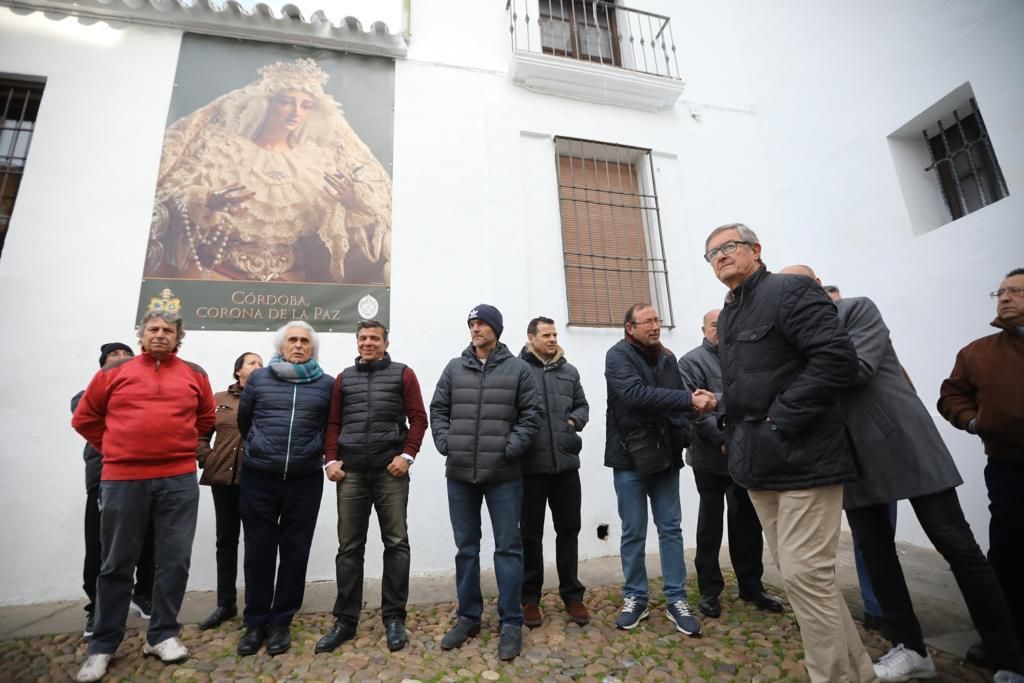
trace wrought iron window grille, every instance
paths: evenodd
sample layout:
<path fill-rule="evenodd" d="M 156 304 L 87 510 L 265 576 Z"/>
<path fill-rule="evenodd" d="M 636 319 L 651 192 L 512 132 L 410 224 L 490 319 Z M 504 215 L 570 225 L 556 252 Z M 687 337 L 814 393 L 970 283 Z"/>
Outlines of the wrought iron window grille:
<path fill-rule="evenodd" d="M 44 86 L 39 82 L 0 78 L 0 158 L 0 255 L 3 248 L 27 158 Z"/>

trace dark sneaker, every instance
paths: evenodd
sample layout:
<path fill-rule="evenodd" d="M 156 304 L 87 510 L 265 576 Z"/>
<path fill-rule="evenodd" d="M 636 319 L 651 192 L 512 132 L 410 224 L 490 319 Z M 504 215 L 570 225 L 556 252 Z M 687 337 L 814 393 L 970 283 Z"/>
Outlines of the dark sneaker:
<path fill-rule="evenodd" d="M 522 647 L 522 628 L 518 626 L 510 624 L 505 624 L 501 626 L 498 650 L 499 658 L 504 661 L 512 660 L 520 654 Z"/>
<path fill-rule="evenodd" d="M 356 631 L 356 625 L 343 622 L 340 620 L 336 620 L 332 628 L 317 643 L 315 647 L 315 653 L 323 653 L 332 652 L 343 643 L 354 638 Z"/>
<path fill-rule="evenodd" d="M 152 610 L 152 602 L 151 597 L 142 595 L 134 595 L 131 600 L 130 607 L 138 612 L 141 618 L 148 620 L 150 619 Z"/>
<path fill-rule="evenodd" d="M 408 644 L 408 635 L 404 623 L 398 620 L 389 622 L 386 626 L 386 638 L 388 649 L 393 652 L 403 649 Z"/>
<path fill-rule="evenodd" d="M 445 650 L 450 650 L 460 646 L 466 642 L 469 638 L 477 635 L 480 631 L 480 623 L 464 617 L 459 617 L 451 629 L 446 633 L 441 642 L 441 648 Z"/>
<path fill-rule="evenodd" d="M 542 625 L 543 621 L 543 615 L 537 603 L 527 603 L 523 605 L 523 615 L 524 623 L 527 627 L 534 628 Z"/>
<path fill-rule="evenodd" d="M 573 622 L 580 626 L 587 625 L 590 620 L 590 616 L 588 610 L 582 601 L 571 601 L 566 603 L 566 611 Z"/>
<path fill-rule="evenodd" d="M 649 614 L 648 606 L 646 602 L 632 596 L 627 596 L 624 600 L 623 607 L 615 623 L 616 628 L 622 630 L 629 630 L 637 626 L 641 620 L 647 618 Z"/>
<path fill-rule="evenodd" d="M 709 618 L 717 618 L 721 616 L 721 609 L 719 597 L 714 595 L 702 595 L 699 600 L 698 607 L 702 614 Z"/>
<path fill-rule="evenodd" d="M 689 636 L 699 636 L 701 628 L 699 622 L 691 613 L 690 608 L 686 600 L 677 600 L 666 607 L 666 615 L 674 624 L 677 630 Z"/>
<path fill-rule="evenodd" d="M 95 617 L 95 612 L 87 612 L 87 619 L 85 628 L 82 635 L 86 638 L 92 637 L 94 631 Z"/>

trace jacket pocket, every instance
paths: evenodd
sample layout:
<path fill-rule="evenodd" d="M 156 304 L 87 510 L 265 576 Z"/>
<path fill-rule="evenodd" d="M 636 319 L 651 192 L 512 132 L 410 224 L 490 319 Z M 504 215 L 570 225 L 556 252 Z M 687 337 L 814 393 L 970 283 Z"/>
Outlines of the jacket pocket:
<path fill-rule="evenodd" d="M 575 428 L 565 423 L 562 423 L 562 429 L 556 433 L 557 446 L 562 453 L 574 459 L 578 465 L 579 462 L 578 456 L 582 449 L 582 440 Z"/>
<path fill-rule="evenodd" d="M 745 460 L 753 483 L 760 483 L 803 471 L 806 464 L 802 462 L 801 451 L 798 440 L 792 440 L 785 437 L 776 425 L 763 418 L 745 420 L 736 426 L 733 444 L 735 455 Z"/>

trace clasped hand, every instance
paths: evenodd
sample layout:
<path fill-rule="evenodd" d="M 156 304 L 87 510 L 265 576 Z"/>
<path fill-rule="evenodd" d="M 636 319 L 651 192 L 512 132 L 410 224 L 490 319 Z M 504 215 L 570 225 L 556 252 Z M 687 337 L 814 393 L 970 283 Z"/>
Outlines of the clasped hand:
<path fill-rule="evenodd" d="M 717 406 L 717 400 L 713 392 L 708 391 L 704 389 L 698 389 L 692 393 L 692 404 L 695 411 L 700 415 L 706 415 L 714 412 Z"/>

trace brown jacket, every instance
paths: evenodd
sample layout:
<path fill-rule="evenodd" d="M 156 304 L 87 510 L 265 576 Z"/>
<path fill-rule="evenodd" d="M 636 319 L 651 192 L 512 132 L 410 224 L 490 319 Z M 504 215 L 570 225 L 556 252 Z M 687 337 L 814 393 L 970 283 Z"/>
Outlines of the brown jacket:
<path fill-rule="evenodd" d="M 199 483 L 205 485 L 237 485 L 242 453 L 241 439 L 237 422 L 239 401 L 242 391 L 237 382 L 226 391 L 216 393 L 214 397 L 216 405 L 216 418 L 214 428 L 210 433 L 200 437 L 197 452 L 198 463 L 203 472 Z M 215 433 L 216 438 L 212 449 L 210 443 Z"/>
<path fill-rule="evenodd" d="M 1012 325 L 998 318 L 990 324 L 1003 331 L 976 340 L 959 351 L 950 377 L 941 384 L 938 411 L 955 427 L 966 430 L 971 420 L 975 420 L 973 430 L 983 441 L 986 454 L 991 457 L 1024 462 L 1024 342 L 1024 336 Z"/>

